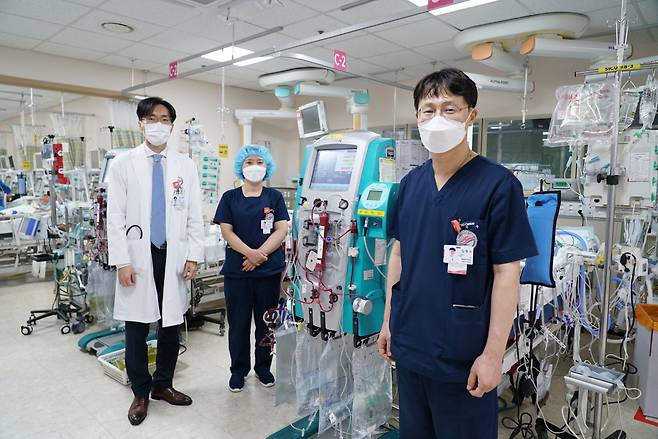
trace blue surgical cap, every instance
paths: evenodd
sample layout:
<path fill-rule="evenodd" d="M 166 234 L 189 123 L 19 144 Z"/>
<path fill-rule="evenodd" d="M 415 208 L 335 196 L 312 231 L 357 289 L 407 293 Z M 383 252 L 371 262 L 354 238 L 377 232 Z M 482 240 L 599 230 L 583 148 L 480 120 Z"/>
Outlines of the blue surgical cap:
<path fill-rule="evenodd" d="M 269 151 L 265 146 L 255 144 L 251 144 L 242 147 L 237 154 L 234 165 L 234 172 L 237 178 L 244 180 L 245 178 L 242 171 L 244 161 L 249 157 L 253 156 L 257 156 L 263 159 L 266 165 L 266 171 L 265 180 L 269 180 L 276 170 L 276 165 Z"/>

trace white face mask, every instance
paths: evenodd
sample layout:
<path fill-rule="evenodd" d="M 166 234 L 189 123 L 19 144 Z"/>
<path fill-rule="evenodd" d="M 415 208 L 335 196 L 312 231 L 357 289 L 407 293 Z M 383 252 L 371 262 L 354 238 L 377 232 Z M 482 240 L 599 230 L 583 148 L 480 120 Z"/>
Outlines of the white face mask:
<path fill-rule="evenodd" d="M 243 174 L 246 180 L 255 183 L 261 182 L 264 178 L 266 174 L 266 167 L 259 165 L 253 165 L 243 168 Z"/>
<path fill-rule="evenodd" d="M 444 153 L 459 145 L 466 135 L 466 126 L 465 122 L 461 122 L 446 118 L 437 114 L 431 119 L 418 124 L 419 131 L 422 142 L 426 149 L 433 153 Z"/>
<path fill-rule="evenodd" d="M 144 124 L 144 131 L 146 140 L 153 146 L 160 146 L 166 144 L 170 137 L 171 133 L 171 126 L 158 122 L 156 123 L 152 123 Z"/>

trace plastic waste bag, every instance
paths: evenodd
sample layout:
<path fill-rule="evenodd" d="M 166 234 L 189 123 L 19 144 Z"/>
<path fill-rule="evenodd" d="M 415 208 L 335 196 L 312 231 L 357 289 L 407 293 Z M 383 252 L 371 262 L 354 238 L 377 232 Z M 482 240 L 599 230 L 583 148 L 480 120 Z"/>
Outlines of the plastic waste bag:
<path fill-rule="evenodd" d="M 354 379 L 354 392 L 352 410 L 352 439 L 371 438 L 380 426 L 386 423 L 391 416 L 392 398 L 392 386 L 391 365 L 378 355 L 376 343 L 353 350 L 352 363 Z"/>
<path fill-rule="evenodd" d="M 297 413 L 300 416 L 307 416 L 312 414 L 319 409 L 319 369 L 320 359 L 324 347 L 324 343 L 320 337 L 312 337 L 305 327 L 301 331 L 297 333 L 297 345 L 295 351 L 295 385 L 296 391 Z"/>
<path fill-rule="evenodd" d="M 294 361 L 297 339 L 297 326 L 293 324 L 289 326 L 285 325 L 281 325 L 274 331 L 276 343 L 275 345 L 276 351 L 276 384 L 275 407 L 287 402 L 294 403 L 296 399 L 294 373 Z"/>
<path fill-rule="evenodd" d="M 319 394 L 320 398 L 319 425 L 319 434 L 334 426 L 339 427 L 350 416 L 353 393 L 353 379 L 351 366 L 353 347 L 353 336 L 346 335 L 342 337 L 331 339 L 327 342 L 321 357 L 320 382 Z"/>

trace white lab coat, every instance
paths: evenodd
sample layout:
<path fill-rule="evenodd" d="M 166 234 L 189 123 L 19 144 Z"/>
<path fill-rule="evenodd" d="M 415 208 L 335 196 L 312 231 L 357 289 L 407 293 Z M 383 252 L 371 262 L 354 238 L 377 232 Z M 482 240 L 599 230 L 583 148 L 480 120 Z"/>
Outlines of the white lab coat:
<path fill-rule="evenodd" d="M 182 276 L 186 260 L 202 262 L 204 255 L 203 223 L 201 209 L 201 192 L 196 166 L 190 158 L 168 148 L 164 173 L 166 212 L 166 229 L 167 253 L 162 308 L 162 316 L 160 315 L 152 265 L 150 232 L 152 175 L 153 159 L 147 156 L 147 146 L 143 144 L 134 149 L 117 156 L 110 169 L 108 185 L 107 226 L 110 265 L 131 264 L 136 273 L 136 282 L 134 287 L 122 287 L 117 279 L 115 296 L 114 319 L 150 323 L 162 319 L 162 326 L 167 327 L 182 323 L 190 302 L 186 282 Z M 181 177 L 184 201 L 174 206 L 174 184 Z M 142 237 L 137 227 L 129 228 L 133 225 L 140 225 Z"/>

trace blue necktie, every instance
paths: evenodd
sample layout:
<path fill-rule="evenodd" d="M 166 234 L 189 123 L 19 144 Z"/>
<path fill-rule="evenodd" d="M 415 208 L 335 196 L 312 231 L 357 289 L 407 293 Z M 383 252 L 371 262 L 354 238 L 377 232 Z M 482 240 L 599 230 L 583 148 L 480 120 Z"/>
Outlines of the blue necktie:
<path fill-rule="evenodd" d="M 151 216 L 151 242 L 158 247 L 162 246 L 166 240 L 166 221 L 165 217 L 166 209 L 165 203 L 164 184 L 163 172 L 161 163 L 162 155 L 154 155 L 153 160 L 152 187 Z"/>

